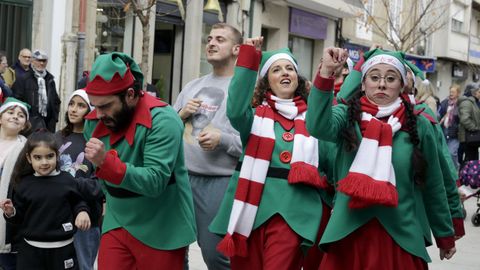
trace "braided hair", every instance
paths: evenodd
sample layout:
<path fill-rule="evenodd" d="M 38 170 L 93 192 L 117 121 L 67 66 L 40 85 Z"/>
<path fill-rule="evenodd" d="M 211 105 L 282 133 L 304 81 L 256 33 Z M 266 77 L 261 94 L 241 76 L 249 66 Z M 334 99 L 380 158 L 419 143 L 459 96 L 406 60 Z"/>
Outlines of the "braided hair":
<path fill-rule="evenodd" d="M 417 129 L 417 118 L 414 112 L 412 103 L 402 98 L 402 102 L 406 109 L 406 126 L 405 130 L 409 133 L 410 141 L 413 145 L 412 160 L 412 165 L 414 173 L 414 180 L 416 184 L 420 185 L 424 184 L 426 172 L 425 168 L 428 165 L 419 148 L 420 141 Z M 342 138 L 346 141 L 345 148 L 347 152 L 352 152 L 358 149 L 359 145 L 359 141 L 355 131 L 355 123 L 360 123 L 361 119 L 361 110 L 360 99 L 363 95 L 363 94 L 359 87 L 355 90 L 355 94 L 348 100 L 346 104 L 348 107 L 347 113 L 348 117 L 348 124 L 341 134 Z"/>
<path fill-rule="evenodd" d="M 346 104 L 348 107 L 347 113 L 348 117 L 348 123 L 347 127 L 343 130 L 341 134 L 342 138 L 346 141 L 345 148 L 347 152 L 352 152 L 358 149 L 359 144 L 357 135 L 355 131 L 355 123 L 360 123 L 361 119 L 361 112 L 360 99 L 363 95 L 359 85 L 354 94 L 350 99 L 348 99 Z"/>
<path fill-rule="evenodd" d="M 424 184 L 425 180 L 426 172 L 426 168 L 428 165 L 422 153 L 419 148 L 420 140 L 417 130 L 417 118 L 415 114 L 413 109 L 413 105 L 408 101 L 402 97 L 402 102 L 406 109 L 406 114 L 407 118 L 406 125 L 406 129 L 410 137 L 410 141 L 413 145 L 412 160 L 413 161 L 412 165 L 414 173 L 414 179 L 415 183 L 420 185 Z"/>

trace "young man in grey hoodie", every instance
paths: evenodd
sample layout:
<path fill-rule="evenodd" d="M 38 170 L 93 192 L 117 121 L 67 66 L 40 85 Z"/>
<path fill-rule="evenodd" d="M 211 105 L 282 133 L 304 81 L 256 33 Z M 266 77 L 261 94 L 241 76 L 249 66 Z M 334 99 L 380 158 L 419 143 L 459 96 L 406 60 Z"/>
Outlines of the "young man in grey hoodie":
<path fill-rule="evenodd" d="M 174 107 L 185 124 L 184 141 L 185 161 L 188 169 L 194 202 L 197 230 L 197 240 L 202 252 L 203 259 L 209 269 L 221 270 L 230 269 L 228 258 L 219 253 L 215 248 L 222 238 L 208 231 L 208 226 L 216 214 L 236 165 L 242 151 L 239 134 L 230 124 L 226 114 L 226 104 L 229 84 L 232 77 L 242 38 L 241 33 L 229 24 L 220 23 L 212 26 L 205 49 L 207 60 L 212 66 L 212 72 L 188 83 L 183 89 L 178 97 Z"/>

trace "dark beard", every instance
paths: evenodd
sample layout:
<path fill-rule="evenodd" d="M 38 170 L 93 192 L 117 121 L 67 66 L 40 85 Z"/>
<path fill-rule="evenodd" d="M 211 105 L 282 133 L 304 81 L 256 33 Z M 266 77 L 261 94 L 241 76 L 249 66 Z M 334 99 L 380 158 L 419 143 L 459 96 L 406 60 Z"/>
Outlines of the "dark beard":
<path fill-rule="evenodd" d="M 100 119 L 105 125 L 110 130 L 115 133 L 123 130 L 127 128 L 132 120 L 133 119 L 135 107 L 129 107 L 123 99 L 121 100 L 122 104 L 122 109 L 118 112 L 113 115 L 113 117 L 104 117 Z M 104 121 L 108 121 L 112 123 L 107 125 Z"/>

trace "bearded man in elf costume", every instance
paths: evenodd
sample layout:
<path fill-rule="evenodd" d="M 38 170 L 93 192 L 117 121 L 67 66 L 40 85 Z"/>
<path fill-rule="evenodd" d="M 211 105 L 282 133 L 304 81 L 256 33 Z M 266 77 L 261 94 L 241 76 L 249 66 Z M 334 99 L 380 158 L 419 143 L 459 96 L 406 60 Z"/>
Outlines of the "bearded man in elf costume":
<path fill-rule="evenodd" d="M 99 56 L 93 65 L 88 84 L 85 89 L 95 110 L 86 116 L 84 133 L 87 141 L 85 155 L 96 167 L 96 175 L 101 181 L 106 197 L 106 207 L 99 253 L 99 269 L 166 269 L 182 269 L 187 245 L 195 241 L 195 227 L 192 197 L 184 161 L 182 137 L 183 125 L 177 114 L 171 107 L 141 90 L 143 83 L 143 76 L 137 64 L 127 55 L 116 52 Z"/>
<path fill-rule="evenodd" d="M 434 128 L 433 131 L 438 143 L 437 151 L 445 190 L 448 201 L 449 210 L 451 215 L 455 233 L 455 239 L 459 239 L 465 235 L 463 210 L 457 188 L 458 176 L 458 172 L 449 152 L 446 140 L 441 127 L 438 122 L 435 114 L 427 104 L 417 101 L 410 92 L 411 87 L 407 87 L 412 77 L 414 82 L 416 76 L 425 81 L 424 74 L 417 66 L 403 58 L 402 54 L 398 54 L 403 61 L 407 74 L 406 78 L 408 83 L 404 85 L 403 93 L 408 95 L 409 99 L 414 106 L 414 113 L 428 119 Z M 383 50 L 372 49 L 357 63 L 344 82 L 337 96 L 338 103 L 346 104 L 349 99 L 356 93 L 356 89 L 360 86 L 361 82 L 362 74 L 361 68 L 365 61 L 364 57 L 369 58 L 375 53 L 377 54 Z M 422 227 L 426 244 L 428 246 L 432 245 L 431 232 L 424 203 L 424 196 L 427 190 L 423 189 L 417 189 L 415 195 L 417 198 L 417 217 Z"/>

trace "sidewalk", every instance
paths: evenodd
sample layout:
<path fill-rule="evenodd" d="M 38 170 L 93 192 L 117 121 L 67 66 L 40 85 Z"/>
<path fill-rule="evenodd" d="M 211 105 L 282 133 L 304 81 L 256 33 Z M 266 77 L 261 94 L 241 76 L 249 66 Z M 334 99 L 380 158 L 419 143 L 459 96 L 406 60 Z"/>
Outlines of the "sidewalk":
<path fill-rule="evenodd" d="M 467 217 L 465 220 L 465 225 L 466 235 L 461 239 L 456 242 L 456 246 L 457 252 L 451 260 L 447 260 L 441 261 L 439 258 L 439 250 L 434 246 L 428 248 L 429 254 L 433 262 L 429 265 L 429 269 L 434 270 L 476 270 L 480 269 L 480 227 L 474 227 L 471 221 L 472 214 L 476 213 L 477 207 L 476 202 L 476 198 L 473 197 L 465 201 L 465 208 L 467 212 Z"/>
<path fill-rule="evenodd" d="M 467 217 L 465 220 L 465 224 L 466 236 L 456 242 L 457 252 L 451 260 L 447 260 L 441 261 L 439 258 L 439 252 L 436 246 L 429 247 L 428 251 L 433 261 L 429 266 L 430 270 L 480 270 L 480 227 L 474 227 L 470 221 L 472 214 L 476 212 L 477 207 L 476 202 L 476 198 L 471 198 L 465 202 L 465 206 L 467 213 Z M 196 242 L 190 246 L 189 259 L 190 259 L 189 268 L 191 270 L 207 270 L 202 258 L 200 249 Z"/>

